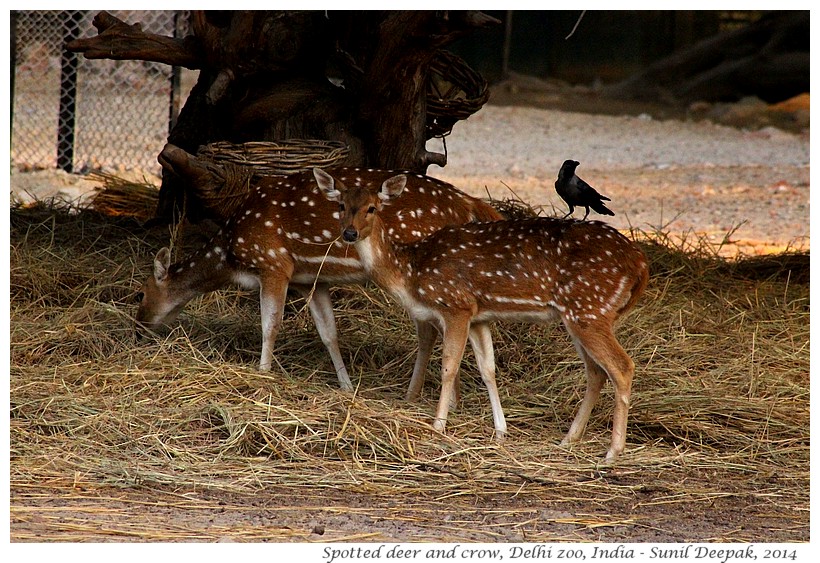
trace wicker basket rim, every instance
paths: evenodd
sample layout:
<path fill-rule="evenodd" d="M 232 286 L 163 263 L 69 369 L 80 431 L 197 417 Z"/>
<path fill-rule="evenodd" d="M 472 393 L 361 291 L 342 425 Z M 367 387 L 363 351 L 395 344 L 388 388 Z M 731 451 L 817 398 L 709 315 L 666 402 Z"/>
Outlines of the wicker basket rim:
<path fill-rule="evenodd" d="M 252 141 L 240 143 L 235 143 L 224 141 L 215 142 L 200 146 L 198 152 L 224 152 L 228 153 L 237 152 L 262 152 L 288 150 L 311 149 L 316 149 L 323 150 L 332 149 L 348 150 L 348 146 L 344 142 L 331 140 L 307 139 L 287 139 L 289 140 L 271 141 Z"/>
<path fill-rule="evenodd" d="M 277 141 L 253 141 L 242 143 L 219 141 L 200 146 L 198 156 L 220 162 L 228 162 L 249 168 L 255 174 L 290 174 L 313 166 L 328 167 L 338 164 L 349 156 L 349 147 L 341 141 L 312 139 L 290 139 Z"/>

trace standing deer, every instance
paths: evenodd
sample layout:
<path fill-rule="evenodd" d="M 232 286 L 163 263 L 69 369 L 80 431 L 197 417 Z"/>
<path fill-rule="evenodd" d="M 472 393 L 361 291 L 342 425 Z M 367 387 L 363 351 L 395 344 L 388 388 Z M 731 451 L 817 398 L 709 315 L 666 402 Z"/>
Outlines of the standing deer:
<path fill-rule="evenodd" d="M 343 240 L 354 246 L 370 278 L 404 307 L 416 323 L 433 323 L 443 335 L 443 350 L 441 394 L 433 426 L 436 431 L 444 431 L 462 357 L 469 338 L 491 401 L 496 439 L 503 440 L 507 428 L 496 385 L 494 355 L 489 323 L 496 320 L 538 323 L 561 319 L 586 367 L 587 389 L 577 414 L 561 444 L 571 444 L 582 437 L 592 409 L 607 378 L 613 383 L 615 394 L 612 440 L 604 462 L 612 463 L 624 449 L 627 420 L 634 364 L 613 335 L 613 324 L 633 307 L 648 282 L 648 264 L 642 251 L 619 232 L 603 223 L 549 218 L 534 218 L 444 227 L 423 240 L 403 244 L 392 239 L 384 219 L 390 215 L 391 206 L 401 204 L 401 194 L 407 190 L 408 176 L 399 175 L 386 179 L 379 188 L 359 185 L 346 186 L 344 180 L 315 167 L 314 177 L 328 199 L 339 204 L 339 221 Z M 424 369 L 414 371 L 411 389 L 422 384 Z M 417 229 L 425 224 L 425 216 L 416 220 Z"/>
<path fill-rule="evenodd" d="M 256 181 L 246 198 L 225 221 L 223 228 L 199 250 L 172 265 L 169 248 L 160 249 L 154 260 L 153 273 L 143 284 L 136 318 L 139 327 L 153 329 L 172 322 L 188 302 L 198 295 L 219 289 L 232 282 L 248 288 L 259 288 L 262 331 L 261 370 L 269 370 L 272 362 L 274 342 L 282 322 L 284 303 L 288 286 L 309 298 L 309 308 L 318 332 L 331 357 L 341 388 L 352 392 L 353 387 L 339 349 L 337 331 L 328 288 L 329 284 L 365 283 L 368 279 L 355 249 L 338 242 L 336 206 L 321 196 L 310 170 L 287 177 L 269 177 Z M 446 225 L 481 220 L 497 220 L 501 217 L 491 206 L 460 191 L 451 185 L 423 175 L 406 175 L 408 196 L 383 217 L 386 232 L 398 241 L 417 240 Z M 196 168 L 196 159 L 170 144 L 161 153 L 161 164 L 185 177 L 205 181 L 205 167 Z M 396 172 L 340 167 L 334 173 L 354 185 L 377 187 Z M 424 369 L 435 341 L 436 331 L 422 322 L 418 327 L 420 353 L 413 372 Z"/>

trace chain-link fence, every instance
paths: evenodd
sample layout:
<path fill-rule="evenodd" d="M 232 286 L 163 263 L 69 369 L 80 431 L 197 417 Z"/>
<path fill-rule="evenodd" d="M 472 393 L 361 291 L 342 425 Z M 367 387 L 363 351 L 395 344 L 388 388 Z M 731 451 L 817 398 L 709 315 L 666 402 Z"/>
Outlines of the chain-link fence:
<path fill-rule="evenodd" d="M 64 43 L 77 38 L 96 36 L 97 32 L 91 23 L 97 11 L 12 11 L 12 135 L 11 154 L 13 166 L 21 170 L 55 168 L 78 172 L 94 169 L 160 171 L 156 158 L 166 141 L 173 112 L 179 107 L 178 71 L 165 64 L 137 61 L 90 60 L 81 55 L 65 52 Z M 127 23 L 141 23 L 144 31 L 169 36 L 186 34 L 187 12 L 169 11 L 111 11 L 113 15 Z"/>

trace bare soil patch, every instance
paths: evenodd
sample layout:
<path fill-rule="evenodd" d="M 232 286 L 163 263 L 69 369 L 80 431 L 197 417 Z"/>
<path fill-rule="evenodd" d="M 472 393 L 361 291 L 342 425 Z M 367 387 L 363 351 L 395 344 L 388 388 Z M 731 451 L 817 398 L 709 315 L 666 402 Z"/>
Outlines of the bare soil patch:
<path fill-rule="evenodd" d="M 516 76 L 492 89 L 491 105 L 457 126 L 446 140 L 450 163 L 443 170 L 431 166 L 430 173 L 477 195 L 491 194 L 495 198 L 517 197 L 554 215 L 563 215 L 568 210 L 553 189 L 560 163 L 569 158 L 582 162 L 577 173 L 610 199 L 616 217 L 599 217 L 620 229 L 663 230 L 681 239 L 705 239 L 720 246 L 721 255 L 762 254 L 809 247 L 809 195 L 810 191 L 808 94 L 774 106 L 757 100 L 682 108 L 608 99 L 589 89 Z M 442 144 L 430 143 L 439 150 Z"/>

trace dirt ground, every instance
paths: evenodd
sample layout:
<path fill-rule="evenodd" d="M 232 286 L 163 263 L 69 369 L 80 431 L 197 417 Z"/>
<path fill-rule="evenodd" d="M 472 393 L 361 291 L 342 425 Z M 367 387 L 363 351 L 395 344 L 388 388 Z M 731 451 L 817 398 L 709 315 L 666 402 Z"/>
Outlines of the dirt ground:
<path fill-rule="evenodd" d="M 809 178 L 808 154 L 803 162 L 787 147 L 808 146 L 808 94 L 771 106 L 753 98 L 732 104 L 697 104 L 687 109 L 603 98 L 592 90 L 518 76 L 494 87 L 491 99 L 496 110 L 492 117 L 477 115 L 457 125 L 447 142 L 451 160 L 443 170 L 432 167 L 431 173 L 476 195 L 519 199 L 543 208 L 548 215 L 563 215 L 567 209 L 552 187 L 560 164 L 566 157 L 581 161 L 577 173 L 612 200 L 615 217 L 597 217 L 622 230 L 664 231 L 688 239 L 703 237 L 720 247 L 723 256 L 755 255 L 809 248 Z M 568 113 L 531 114 L 529 107 Z M 482 148 L 487 141 L 495 144 L 495 151 Z"/>
<path fill-rule="evenodd" d="M 108 542 L 434 542 L 457 535 L 460 542 L 519 542 L 542 541 L 589 542 L 803 542 L 808 541 L 807 516 L 796 512 L 791 517 L 777 499 L 750 495 L 740 484 L 726 483 L 719 493 L 700 502 L 682 504 L 672 498 L 659 502 L 651 476 L 635 468 L 615 469 L 602 473 L 576 475 L 579 483 L 600 478 L 621 485 L 621 494 L 601 505 L 579 498 L 551 497 L 548 483 L 539 483 L 537 494 L 523 493 L 511 496 L 475 495 L 470 497 L 431 499 L 386 497 L 368 492 L 367 482 L 346 490 L 273 486 L 245 496 L 207 488 L 120 487 L 86 486 L 82 475 L 77 475 L 74 483 L 31 483 L 11 488 L 11 542 L 77 541 Z M 740 230 L 733 244 L 745 253 L 766 253 L 790 247 L 808 247 L 808 170 L 756 168 L 743 171 L 748 181 L 738 182 L 736 173 L 726 171 L 725 181 L 702 183 L 699 170 L 618 171 L 590 170 L 587 175 L 606 183 L 612 199 L 624 201 L 630 193 L 628 217 L 638 224 L 670 225 L 683 231 L 693 228 L 718 240 L 736 225 L 734 216 L 722 218 L 713 211 L 738 205 L 738 196 L 758 202 L 754 226 L 766 219 L 766 228 Z M 605 114 L 652 114 L 658 117 L 673 117 L 666 108 L 592 100 L 587 94 L 536 96 L 516 88 L 499 90 L 493 102 Z M 656 198 L 658 184 L 662 184 L 679 199 L 689 199 L 685 206 L 695 213 L 676 223 L 660 217 Z M 676 472 L 695 489 L 722 475 L 713 470 L 670 466 L 668 472 Z M 808 136 L 808 124 L 791 119 L 774 124 Z M 778 475 L 749 475 L 776 488 Z M 761 116 L 749 116 L 749 123 L 760 125 Z M 560 206 L 548 199 L 542 204 Z"/>
<path fill-rule="evenodd" d="M 26 505 L 12 507 L 12 540 L 16 542 L 66 541 L 103 542 L 274 542 L 479 542 L 666 543 L 675 542 L 787 543 L 808 541 L 801 515 L 795 514 L 792 522 L 774 513 L 772 504 L 750 497 L 739 488 L 699 504 L 655 503 L 659 489 L 646 482 L 646 474 L 614 471 L 604 477 L 634 490 L 603 505 L 541 493 L 511 498 L 478 497 L 466 499 L 421 500 L 413 496 L 398 498 L 317 488 L 300 490 L 296 495 L 291 487 L 273 487 L 247 496 L 211 490 L 116 489 L 83 491 L 81 486 L 70 496 L 63 490 L 50 490 L 46 484 L 23 491 L 11 489 L 12 498 L 25 494 Z M 691 480 L 693 486 L 711 476 L 688 473 L 680 478 Z M 579 478 L 579 482 L 602 477 L 590 475 Z"/>

